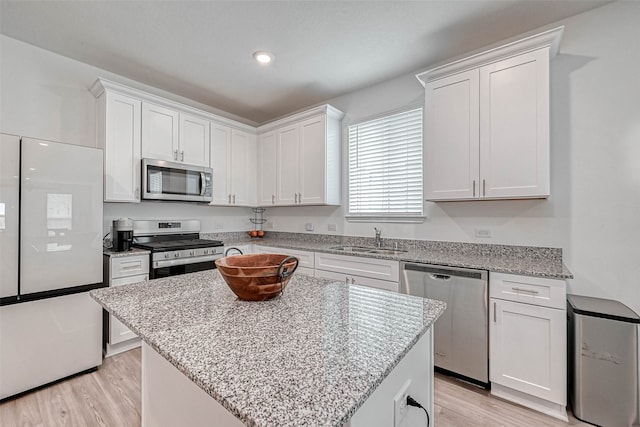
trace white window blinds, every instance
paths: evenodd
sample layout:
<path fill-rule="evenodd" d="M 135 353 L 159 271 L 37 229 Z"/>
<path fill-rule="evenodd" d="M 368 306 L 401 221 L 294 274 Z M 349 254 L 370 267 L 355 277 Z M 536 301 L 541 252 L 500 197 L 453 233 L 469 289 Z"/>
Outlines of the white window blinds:
<path fill-rule="evenodd" d="M 349 216 L 375 216 L 382 217 L 421 216 L 423 212 L 422 123 L 422 108 L 384 117 L 355 125 L 349 127 Z"/>

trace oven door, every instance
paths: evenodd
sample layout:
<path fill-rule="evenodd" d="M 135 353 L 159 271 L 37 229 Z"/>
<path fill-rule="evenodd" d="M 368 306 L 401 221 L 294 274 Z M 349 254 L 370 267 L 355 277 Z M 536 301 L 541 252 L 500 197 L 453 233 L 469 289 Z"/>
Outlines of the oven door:
<path fill-rule="evenodd" d="M 196 263 L 189 264 L 175 265 L 163 266 L 165 267 L 152 268 L 150 271 L 150 278 L 153 279 L 183 274 L 196 272 L 205 270 L 216 269 L 215 262 L 213 261 L 205 261 Z"/>
<path fill-rule="evenodd" d="M 149 200 L 188 201 L 203 202 L 212 202 L 212 169 L 210 168 L 152 159 L 142 159 L 142 199 Z"/>

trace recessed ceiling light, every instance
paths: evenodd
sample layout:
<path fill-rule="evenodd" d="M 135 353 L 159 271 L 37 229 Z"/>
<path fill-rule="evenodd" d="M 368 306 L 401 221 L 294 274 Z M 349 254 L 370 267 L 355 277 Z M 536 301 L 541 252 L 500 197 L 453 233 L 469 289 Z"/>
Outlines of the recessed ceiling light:
<path fill-rule="evenodd" d="M 253 57 L 259 64 L 264 65 L 268 64 L 272 62 L 275 56 L 271 53 L 266 51 L 257 51 L 253 53 Z"/>

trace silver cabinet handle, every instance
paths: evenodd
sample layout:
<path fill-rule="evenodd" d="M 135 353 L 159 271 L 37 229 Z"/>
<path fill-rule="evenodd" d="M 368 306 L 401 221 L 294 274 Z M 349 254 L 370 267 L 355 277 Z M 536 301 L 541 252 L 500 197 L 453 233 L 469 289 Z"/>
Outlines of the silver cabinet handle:
<path fill-rule="evenodd" d="M 231 204 L 231 194 L 229 194 L 228 197 L 228 203 Z"/>
<path fill-rule="evenodd" d="M 233 200 L 233 204 L 236 204 L 236 195 L 234 194 L 232 198 Z"/>
<path fill-rule="evenodd" d="M 487 180 L 483 179 L 483 196 L 486 196 L 486 181 Z"/>
<path fill-rule="evenodd" d="M 298 197 L 299 203 L 302 203 L 302 193 L 298 193 Z"/>
<path fill-rule="evenodd" d="M 298 203 L 298 197 L 297 193 L 294 193 L 295 203 Z"/>
<path fill-rule="evenodd" d="M 136 187 L 134 194 L 136 199 L 140 197 L 139 194 L 140 190 L 139 187 Z"/>
<path fill-rule="evenodd" d="M 347 276 L 345 276 L 345 283 L 348 284 L 349 284 L 349 277 Z"/>
<path fill-rule="evenodd" d="M 176 150 L 178 149 L 174 150 L 174 154 L 173 156 L 174 160 L 177 160 L 178 156 L 178 150 Z"/>
<path fill-rule="evenodd" d="M 532 295 L 538 295 L 539 293 L 539 291 L 527 289 L 512 287 L 512 291 L 513 290 L 517 292 L 521 292 L 528 293 Z"/>
<path fill-rule="evenodd" d="M 181 161 L 184 161 L 184 151 L 181 151 Z"/>
<path fill-rule="evenodd" d="M 493 309 L 494 324 L 497 321 L 496 318 L 497 317 L 496 312 L 497 311 L 496 306 L 496 302 L 494 302 Z"/>
<path fill-rule="evenodd" d="M 272 204 L 275 204 L 275 195 L 272 195 Z"/>
<path fill-rule="evenodd" d="M 473 180 L 473 197 L 475 197 L 476 191 L 476 182 L 477 181 Z"/>

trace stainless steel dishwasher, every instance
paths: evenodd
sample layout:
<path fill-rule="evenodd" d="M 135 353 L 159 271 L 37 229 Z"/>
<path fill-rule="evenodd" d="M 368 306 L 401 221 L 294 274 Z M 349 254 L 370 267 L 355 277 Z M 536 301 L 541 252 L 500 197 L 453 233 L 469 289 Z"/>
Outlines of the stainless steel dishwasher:
<path fill-rule="evenodd" d="M 481 386 L 487 387 L 489 382 L 488 371 L 488 271 L 414 263 L 401 263 L 401 292 L 407 294 L 443 301 L 447 304 L 446 310 L 436 322 L 434 328 L 434 366 L 440 370 Z"/>

